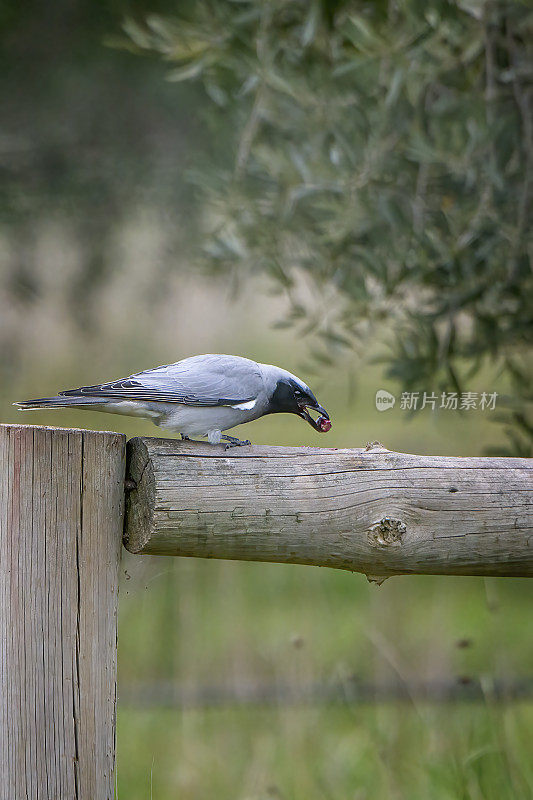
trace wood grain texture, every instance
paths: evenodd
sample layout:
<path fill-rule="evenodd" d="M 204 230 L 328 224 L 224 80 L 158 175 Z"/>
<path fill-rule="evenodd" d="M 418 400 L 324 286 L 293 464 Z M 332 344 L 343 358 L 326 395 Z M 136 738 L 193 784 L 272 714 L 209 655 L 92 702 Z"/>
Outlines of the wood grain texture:
<path fill-rule="evenodd" d="M 113 433 L 19 425 L 0 425 L 0 799 L 7 800 L 112 800 L 114 792 L 117 602 L 121 533 L 123 516 L 124 436 Z"/>
<path fill-rule="evenodd" d="M 125 545 L 131 552 L 310 564 L 347 569 L 378 577 L 410 573 L 460 575 L 533 576 L 533 464 L 526 458 L 470 458 L 423 456 L 390 452 L 381 447 L 365 450 L 265 447 L 252 446 L 232 449 L 172 440 L 137 438 L 128 442 L 127 477 L 135 487 L 126 497 Z"/>

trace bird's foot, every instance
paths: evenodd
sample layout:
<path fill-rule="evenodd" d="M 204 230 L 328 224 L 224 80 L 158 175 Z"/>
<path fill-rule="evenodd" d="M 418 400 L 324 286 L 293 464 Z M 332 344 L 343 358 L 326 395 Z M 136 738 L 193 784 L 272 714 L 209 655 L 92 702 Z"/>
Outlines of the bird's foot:
<path fill-rule="evenodd" d="M 222 439 L 228 442 L 225 446 L 225 450 L 227 450 L 234 447 L 251 445 L 251 440 L 241 440 L 235 437 L 227 435 L 222 435 Z"/>
<path fill-rule="evenodd" d="M 190 439 L 190 438 L 182 433 L 179 435 L 181 436 L 181 440 L 184 440 L 189 441 Z"/>

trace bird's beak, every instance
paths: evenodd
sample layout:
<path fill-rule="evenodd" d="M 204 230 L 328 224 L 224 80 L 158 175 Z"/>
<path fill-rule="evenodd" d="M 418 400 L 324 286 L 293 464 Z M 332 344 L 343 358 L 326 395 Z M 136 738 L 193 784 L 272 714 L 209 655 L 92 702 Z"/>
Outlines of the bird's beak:
<path fill-rule="evenodd" d="M 319 413 L 320 417 L 328 421 L 330 420 L 329 414 L 327 412 L 322 406 L 317 403 L 316 405 L 299 405 L 299 415 L 311 425 L 315 430 L 319 432 L 323 432 L 323 428 L 318 425 L 316 420 L 309 414 L 307 409 L 309 408 Z"/>
<path fill-rule="evenodd" d="M 330 420 L 329 414 L 327 412 L 321 405 L 317 404 L 315 408 L 319 413 L 320 415 L 328 420 Z"/>

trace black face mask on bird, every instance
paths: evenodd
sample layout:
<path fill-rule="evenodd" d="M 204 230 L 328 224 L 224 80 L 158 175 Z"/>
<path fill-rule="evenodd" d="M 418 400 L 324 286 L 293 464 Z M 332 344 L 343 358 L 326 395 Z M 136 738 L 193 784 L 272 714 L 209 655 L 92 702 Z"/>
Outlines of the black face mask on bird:
<path fill-rule="evenodd" d="M 316 398 L 309 388 L 290 379 L 280 379 L 277 384 L 269 405 L 268 413 L 293 413 L 298 415 L 308 422 L 317 432 L 327 432 L 331 427 L 331 422 L 328 413 L 318 402 Z M 318 412 L 319 416 L 316 420 L 310 415 L 308 409 Z"/>

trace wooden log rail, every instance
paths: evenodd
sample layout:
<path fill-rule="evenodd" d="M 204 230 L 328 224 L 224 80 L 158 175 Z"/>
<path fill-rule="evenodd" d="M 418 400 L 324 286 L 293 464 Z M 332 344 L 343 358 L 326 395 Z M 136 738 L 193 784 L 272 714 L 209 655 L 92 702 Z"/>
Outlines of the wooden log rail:
<path fill-rule="evenodd" d="M 133 438 L 128 445 L 125 547 L 133 553 L 157 554 L 309 564 L 359 571 L 378 581 L 390 575 L 412 573 L 499 576 L 533 576 L 533 463 L 525 458 L 475 458 L 420 456 L 387 451 L 381 445 L 363 449 L 325 449 L 251 446 L 224 451 L 223 447 L 152 438 Z"/>

